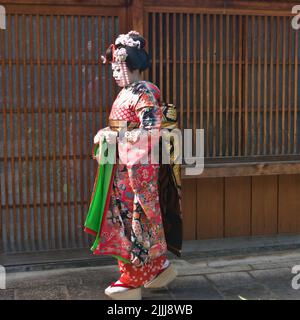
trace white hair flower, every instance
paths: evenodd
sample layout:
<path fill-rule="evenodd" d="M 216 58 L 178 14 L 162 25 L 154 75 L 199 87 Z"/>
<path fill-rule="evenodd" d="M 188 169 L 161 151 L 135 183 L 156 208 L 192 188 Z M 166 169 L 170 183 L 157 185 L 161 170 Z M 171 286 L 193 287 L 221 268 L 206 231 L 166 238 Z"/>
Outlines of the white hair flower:
<path fill-rule="evenodd" d="M 130 30 L 132 31 L 128 32 L 128 35 L 140 35 L 140 33 L 134 30 Z"/>
<path fill-rule="evenodd" d="M 120 44 L 124 46 L 135 47 L 137 47 L 139 50 L 141 46 L 141 44 L 139 40 L 134 41 L 130 36 L 129 32 L 128 34 L 120 34 L 117 39 L 116 38 L 115 45 L 116 45 Z"/>
<path fill-rule="evenodd" d="M 118 62 L 124 62 L 126 59 L 128 55 L 125 48 L 119 48 L 114 51 L 114 53 L 115 61 Z"/>

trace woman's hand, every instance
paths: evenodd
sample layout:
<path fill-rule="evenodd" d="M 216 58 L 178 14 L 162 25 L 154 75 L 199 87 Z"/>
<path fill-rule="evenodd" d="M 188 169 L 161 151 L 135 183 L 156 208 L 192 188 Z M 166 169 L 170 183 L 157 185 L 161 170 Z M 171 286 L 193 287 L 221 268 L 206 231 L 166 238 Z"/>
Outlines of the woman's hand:
<path fill-rule="evenodd" d="M 98 131 L 94 138 L 94 144 L 99 144 L 99 150 L 98 155 L 94 157 L 97 161 L 99 165 L 100 163 L 101 159 L 101 141 L 103 141 L 104 136 L 105 138 L 107 143 L 112 144 L 116 144 L 116 140 L 119 132 L 113 131 L 108 127 L 107 127 Z"/>
<path fill-rule="evenodd" d="M 98 131 L 94 138 L 94 144 L 100 143 L 101 142 L 103 137 L 105 137 L 107 142 L 107 143 L 111 144 L 115 144 L 116 142 L 116 140 L 118 133 L 119 132 L 113 131 L 108 127 L 107 127 Z"/>

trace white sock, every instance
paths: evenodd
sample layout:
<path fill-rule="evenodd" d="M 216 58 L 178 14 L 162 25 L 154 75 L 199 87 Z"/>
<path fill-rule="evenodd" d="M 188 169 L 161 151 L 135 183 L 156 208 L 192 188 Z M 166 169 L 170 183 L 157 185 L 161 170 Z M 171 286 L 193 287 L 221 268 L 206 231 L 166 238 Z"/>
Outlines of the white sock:
<path fill-rule="evenodd" d="M 166 259 L 165 264 L 164 262 L 163 269 L 164 269 L 168 267 L 170 263 L 169 260 Z"/>

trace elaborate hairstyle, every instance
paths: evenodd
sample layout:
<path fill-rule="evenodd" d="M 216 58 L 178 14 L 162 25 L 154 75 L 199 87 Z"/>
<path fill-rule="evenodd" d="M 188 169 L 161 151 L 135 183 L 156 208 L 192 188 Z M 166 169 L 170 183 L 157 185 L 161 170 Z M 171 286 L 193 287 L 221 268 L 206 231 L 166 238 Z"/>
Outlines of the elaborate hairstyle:
<path fill-rule="evenodd" d="M 148 54 L 145 49 L 146 43 L 145 39 L 136 31 L 131 31 L 126 34 L 120 34 L 115 41 L 115 43 L 110 45 L 106 51 L 105 57 L 102 56 L 103 63 L 110 62 L 126 62 L 126 66 L 131 72 L 137 69 L 140 71 L 146 70 L 149 66 L 149 58 Z"/>

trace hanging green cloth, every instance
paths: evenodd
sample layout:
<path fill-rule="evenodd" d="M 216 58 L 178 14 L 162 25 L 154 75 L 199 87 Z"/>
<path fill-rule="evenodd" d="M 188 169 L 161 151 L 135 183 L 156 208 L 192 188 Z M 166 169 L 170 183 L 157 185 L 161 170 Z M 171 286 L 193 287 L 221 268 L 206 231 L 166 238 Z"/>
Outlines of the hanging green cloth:
<path fill-rule="evenodd" d="M 114 177 L 115 167 L 114 160 L 116 155 L 115 148 L 111 148 L 108 154 L 108 145 L 104 139 L 101 144 L 101 147 L 98 145 L 95 146 L 93 153 L 94 157 L 99 157 L 100 153 L 100 164 L 99 164 L 95 180 L 92 194 L 89 209 L 86 218 L 84 226 L 84 231 L 95 236 L 96 237 L 91 249 L 93 252 L 98 246 L 100 241 L 101 227 L 103 217 L 108 208 L 108 204 L 109 204 L 112 185 Z M 129 261 L 119 256 L 113 255 L 114 257 L 123 261 L 129 263 Z M 102 160 L 106 158 L 106 163 Z M 107 157 L 109 153 L 109 159 Z"/>

